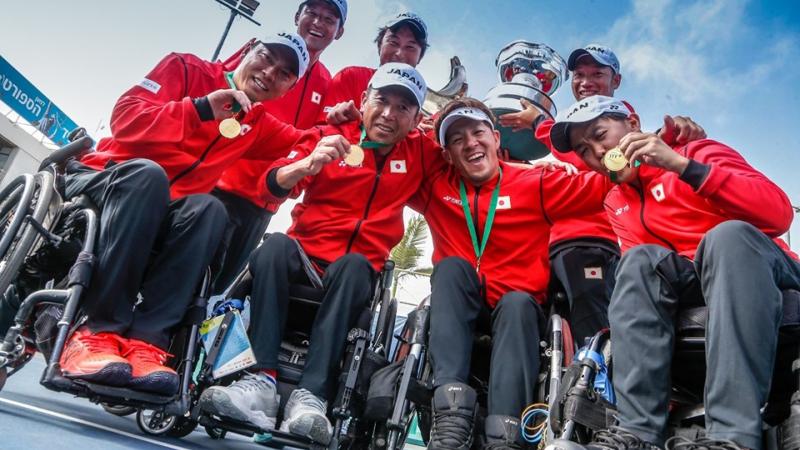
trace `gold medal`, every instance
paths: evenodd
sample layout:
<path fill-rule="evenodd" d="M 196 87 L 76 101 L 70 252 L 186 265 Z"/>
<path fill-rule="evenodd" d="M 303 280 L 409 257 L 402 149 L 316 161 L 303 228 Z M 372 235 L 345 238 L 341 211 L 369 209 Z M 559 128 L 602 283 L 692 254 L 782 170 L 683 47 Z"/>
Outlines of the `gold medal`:
<path fill-rule="evenodd" d="M 238 136 L 241 132 L 241 125 L 235 118 L 231 117 L 223 120 L 219 123 L 219 130 L 221 135 L 226 138 L 232 139 Z"/>
<path fill-rule="evenodd" d="M 352 167 L 356 167 L 361 165 L 364 159 L 364 151 L 360 146 L 356 145 L 351 145 L 349 153 L 345 156 L 344 161 L 347 165 Z"/>
<path fill-rule="evenodd" d="M 628 165 L 628 161 L 625 157 L 621 150 L 617 147 L 610 149 L 603 157 L 602 160 L 603 165 L 611 172 L 617 172 L 622 170 Z"/>

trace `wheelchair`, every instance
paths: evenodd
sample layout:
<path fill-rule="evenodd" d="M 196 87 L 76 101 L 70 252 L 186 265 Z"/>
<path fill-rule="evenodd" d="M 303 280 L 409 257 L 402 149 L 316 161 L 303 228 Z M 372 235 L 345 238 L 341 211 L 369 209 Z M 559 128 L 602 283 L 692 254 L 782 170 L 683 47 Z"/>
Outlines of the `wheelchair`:
<path fill-rule="evenodd" d="M 371 374 L 388 364 L 388 353 L 392 343 L 397 303 L 391 296 L 391 287 L 394 265 L 393 261 L 386 261 L 376 280 L 372 299 L 355 326 L 348 334 L 335 400 L 330 402 L 329 417 L 334 428 L 332 439 L 327 446 L 315 443 L 306 438 L 274 430 L 263 430 L 250 424 L 225 417 L 210 415 L 196 406 L 191 409 L 188 419 L 203 426 L 211 439 L 221 439 L 229 432 L 249 436 L 256 435 L 257 441 L 274 448 L 347 449 L 368 448 L 372 429 L 375 425 L 362 417 Z M 316 313 L 324 296 L 324 290 L 306 284 L 290 284 L 288 318 L 279 356 L 278 379 L 278 393 L 281 397 L 281 412 L 291 392 L 299 384 L 310 342 L 311 328 Z M 249 300 L 253 278 L 246 267 L 234 281 L 221 302 L 232 299 Z M 210 363 L 204 365 L 197 378 L 198 383 L 203 386 L 214 384 L 230 384 L 236 375 L 227 376 L 215 381 L 211 378 Z M 213 346 L 208 355 L 215 355 Z"/>
<path fill-rule="evenodd" d="M 180 389 L 176 395 L 160 395 L 62 377 L 59 361 L 70 334 L 81 325 L 84 317 L 80 305 L 83 293 L 89 287 L 95 262 L 95 249 L 99 224 L 99 211 L 89 198 L 83 195 L 69 199 L 64 198 L 64 167 L 67 161 L 91 151 L 93 140 L 84 135 L 56 151 L 41 163 L 38 174 L 20 176 L 0 192 L 0 287 L 3 316 L 0 320 L 0 333 L 8 326 L 0 346 L 0 388 L 39 351 L 48 362 L 39 383 L 52 391 L 69 393 L 100 404 L 113 414 L 126 415 L 138 410 L 137 423 L 142 430 L 150 434 L 164 434 L 175 437 L 187 436 L 197 425 L 184 417 L 197 399 L 193 371 L 201 350 L 198 337 L 199 325 L 204 318 L 209 291 L 210 274 L 208 270 L 183 322 L 176 331 L 168 350 L 173 356 L 168 363 L 180 376 Z"/>
<path fill-rule="evenodd" d="M 388 376 L 389 381 L 378 381 L 382 377 L 377 373 L 373 376 L 367 408 L 367 415 L 375 424 L 370 449 L 398 450 L 404 448 L 415 414 L 424 445 L 429 443 L 433 417 L 431 402 L 433 396 L 432 369 L 427 350 L 430 305 L 428 296 L 418 307 L 410 313 L 402 332 L 397 338 L 400 343 L 392 356 L 392 364 L 382 371 L 390 372 L 395 365 L 395 373 Z M 567 364 L 571 361 L 575 348 L 569 323 L 558 314 L 550 313 L 548 325 L 539 344 L 540 352 L 540 372 L 538 378 L 537 396 L 535 405 L 546 411 L 551 407 Z M 489 370 L 491 358 L 491 336 L 485 333 L 489 331 L 478 327 L 473 344 L 469 384 L 478 394 L 479 411 L 475 434 L 481 436 L 488 402 Z M 481 448 L 480 439 L 475 439 L 473 448 Z M 540 426 L 542 438 L 548 432 L 544 426 Z M 388 388 L 380 389 L 380 384 L 388 384 Z M 535 448 L 535 443 L 529 443 L 527 448 Z M 529 424 L 527 430 L 535 427 Z M 522 428 L 527 425 L 521 421 Z"/>
<path fill-rule="evenodd" d="M 761 411 L 764 426 L 763 448 L 774 450 L 800 450 L 800 291 L 786 290 L 782 292 L 784 313 L 780 329 L 773 377 L 767 402 Z M 704 418 L 703 391 L 706 372 L 705 359 L 705 328 L 708 316 L 707 306 L 680 308 L 676 322 L 675 348 L 672 366 L 672 387 L 668 424 L 669 434 L 695 439 L 704 435 Z M 550 416 L 550 426 L 556 437 L 583 443 L 590 442 L 593 432 L 614 425 L 615 405 L 604 400 L 593 388 L 593 381 L 598 369 L 596 361 L 587 357 L 572 366 L 562 381 L 562 388 L 556 397 L 557 413 Z M 610 354 L 608 335 L 603 335 L 593 350 Z"/>

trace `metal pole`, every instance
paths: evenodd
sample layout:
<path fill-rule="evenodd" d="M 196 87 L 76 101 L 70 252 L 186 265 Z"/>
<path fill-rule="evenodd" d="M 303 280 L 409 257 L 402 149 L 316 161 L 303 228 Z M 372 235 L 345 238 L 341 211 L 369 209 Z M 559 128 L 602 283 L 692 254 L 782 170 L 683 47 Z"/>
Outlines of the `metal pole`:
<path fill-rule="evenodd" d="M 211 59 L 213 61 L 217 60 L 222 47 L 226 39 L 233 22 L 237 14 L 236 10 L 231 9 L 231 14 L 224 31 Z"/>

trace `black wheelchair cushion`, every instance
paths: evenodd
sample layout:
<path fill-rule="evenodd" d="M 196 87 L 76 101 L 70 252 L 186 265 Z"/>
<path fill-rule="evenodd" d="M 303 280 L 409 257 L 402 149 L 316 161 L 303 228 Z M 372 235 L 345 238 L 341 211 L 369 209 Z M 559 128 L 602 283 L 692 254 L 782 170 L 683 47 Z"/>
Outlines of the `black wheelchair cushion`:
<path fill-rule="evenodd" d="M 325 293 L 324 290 L 301 284 L 291 284 L 289 290 L 289 295 L 291 300 L 306 303 L 315 304 L 317 305 L 321 303 Z"/>

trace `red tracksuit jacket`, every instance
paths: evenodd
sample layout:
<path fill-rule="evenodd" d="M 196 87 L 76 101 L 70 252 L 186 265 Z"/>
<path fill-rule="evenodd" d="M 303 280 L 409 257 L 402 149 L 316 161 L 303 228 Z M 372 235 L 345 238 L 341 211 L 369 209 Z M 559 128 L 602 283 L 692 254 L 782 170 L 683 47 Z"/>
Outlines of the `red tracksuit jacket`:
<path fill-rule="evenodd" d="M 271 161 L 286 153 L 299 138 L 301 132 L 268 114 L 263 104 L 255 104 L 253 108 L 242 120 L 242 134 L 232 139 L 221 137 L 216 120 L 202 121 L 192 100 L 220 89 L 229 88 L 224 73 L 234 70 L 240 60 L 240 53 L 225 62 L 208 62 L 193 55 L 173 53 L 164 58 L 140 83 L 123 94 L 114 107 L 111 120 L 112 137 L 103 139 L 98 143 L 97 151 L 84 156 L 81 161 L 92 168 L 102 170 L 111 162 L 122 162 L 136 158 L 148 158 L 159 164 L 166 172 L 170 181 L 171 195 L 173 199 L 196 193 L 206 193 L 211 190 L 224 170 L 241 157 L 259 160 Z"/>
<path fill-rule="evenodd" d="M 370 80 L 377 69 L 358 66 L 350 66 L 342 69 L 333 77 L 330 83 L 328 94 L 324 99 L 323 106 L 323 110 L 318 119 L 318 123 L 323 124 L 327 123 L 327 109 L 339 103 L 354 100 L 356 108 L 360 108 L 361 104 L 362 95 L 368 87 Z"/>
<path fill-rule="evenodd" d="M 593 214 L 556 221 L 551 229 L 550 244 L 556 244 L 561 241 L 590 237 L 591 238 L 601 238 L 617 243 L 618 239 L 611 226 L 605 212 L 601 211 Z M 562 153 L 555 150 L 552 145 L 550 138 L 550 131 L 555 121 L 549 119 L 542 122 L 535 130 L 535 138 L 549 147 L 553 156 L 559 160 L 572 164 L 581 171 L 587 171 L 591 170 L 574 152 Z"/>
<path fill-rule="evenodd" d="M 299 129 L 305 130 L 313 127 L 322 113 L 323 103 L 331 80 L 331 76 L 328 70 L 320 60 L 310 67 L 305 75 L 297 81 L 296 85 L 283 96 L 274 100 L 264 102 L 265 110 L 278 119 Z M 252 203 L 273 212 L 277 211 L 279 204 L 274 203 L 266 204 L 265 200 L 258 194 L 259 190 L 257 184 L 273 161 L 268 162 L 247 160 L 240 160 L 224 172 L 217 185 L 220 189 L 235 194 L 248 200 Z M 286 154 L 276 155 L 275 159 Z"/>
<path fill-rule="evenodd" d="M 639 244 L 655 244 L 669 248 L 692 260 L 701 240 L 711 228 L 727 220 L 741 220 L 754 225 L 770 237 L 777 238 L 789 228 L 793 215 L 789 199 L 783 191 L 765 176 L 750 166 L 740 154 L 723 144 L 708 139 L 674 147 L 675 151 L 711 168 L 705 179 L 696 191 L 675 173 L 645 165 L 640 166 L 639 175 L 641 188 L 626 184 L 615 186 L 606 197 L 605 206 L 614 229 L 621 239 L 623 252 Z M 788 251 L 784 243 L 775 238 L 777 244 Z"/>
<path fill-rule="evenodd" d="M 293 222 L 286 234 L 298 240 L 309 256 L 329 263 L 348 253 L 359 253 L 365 256 L 376 270 L 381 270 L 391 248 L 399 242 L 404 232 L 403 208 L 409 198 L 417 192 L 423 180 L 437 171 L 437 156 L 441 150 L 434 142 L 420 133 L 413 133 L 394 147 L 385 158 L 382 168 L 378 168 L 374 150 L 365 149 L 365 158 L 361 167 L 350 167 L 340 160 L 329 163 L 315 176 L 306 178 L 296 185 L 289 195 L 294 198 L 304 193 L 303 201 L 295 206 L 292 212 Z M 341 134 L 352 143 L 358 143 L 361 132 L 357 121 L 341 125 L 320 127 L 318 133 L 310 133 L 286 157 L 275 162 L 270 171 L 299 160 L 312 152 L 321 136 Z M 269 195 L 267 182 L 259 183 Z M 273 196 L 272 201 L 281 202 L 283 198 Z"/>
<path fill-rule="evenodd" d="M 545 300 L 549 277 L 548 244 L 551 222 L 603 210 L 603 198 L 612 185 L 608 178 L 592 172 L 585 172 L 573 177 L 561 171 L 549 171 L 542 169 L 527 169 L 501 163 L 503 173 L 494 222 L 481 262 L 479 274 L 486 289 L 486 300 L 492 308 L 506 292 L 521 291 L 529 293 L 541 303 Z M 437 263 L 445 257 L 458 256 L 476 265 L 476 257 L 462 208 L 459 191 L 460 174 L 451 166 L 425 181 L 424 186 L 410 204 L 425 216 L 432 234 L 434 246 L 433 262 Z M 467 182 L 466 189 L 472 214 L 477 210 L 476 230 L 480 241 L 487 218 L 489 206 L 498 178 L 496 177 L 477 190 Z"/>

